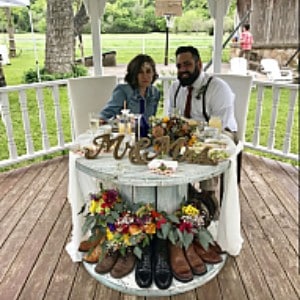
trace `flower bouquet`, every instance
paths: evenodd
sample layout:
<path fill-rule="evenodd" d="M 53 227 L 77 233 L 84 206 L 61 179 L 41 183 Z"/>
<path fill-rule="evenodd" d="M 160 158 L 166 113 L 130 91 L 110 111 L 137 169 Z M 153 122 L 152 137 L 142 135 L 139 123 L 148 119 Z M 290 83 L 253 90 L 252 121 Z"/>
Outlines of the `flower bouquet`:
<path fill-rule="evenodd" d="M 169 239 L 172 244 L 176 244 L 187 249 L 192 242 L 196 239 L 200 241 L 203 246 L 207 249 L 209 244 L 213 242 L 213 238 L 210 233 L 205 226 L 205 216 L 195 205 L 183 202 L 177 210 L 172 214 L 162 213 L 165 219 L 165 222 L 162 222 L 161 226 L 157 226 L 158 231 L 157 234 L 158 237 L 164 239 Z"/>
<path fill-rule="evenodd" d="M 133 249 L 133 253 L 139 258 L 141 258 L 143 248 L 151 243 L 150 242 L 156 232 L 156 225 L 155 216 L 156 212 L 151 204 L 137 203 L 125 203 L 124 201 L 122 210 L 117 212 L 116 217 L 112 220 L 107 220 L 106 235 L 105 247 L 108 252 L 119 251 L 123 255 L 125 255 L 128 248 Z"/>
<path fill-rule="evenodd" d="M 187 120 L 181 117 L 177 116 L 158 118 L 153 116 L 149 118 L 149 120 L 151 125 L 149 134 L 152 139 L 158 138 L 164 136 L 169 136 L 171 144 L 181 137 L 186 139 L 185 145 L 191 146 L 196 141 L 196 137 L 195 133 L 197 128 L 197 122 L 191 120 Z M 154 145 L 154 148 L 158 148 L 160 145 Z"/>
<path fill-rule="evenodd" d="M 170 143 L 173 144 L 180 138 L 184 138 L 184 141 L 177 143 L 178 149 L 174 148 L 167 153 L 179 162 L 184 160 L 190 163 L 215 165 L 224 160 L 228 159 L 229 155 L 224 142 L 217 140 L 210 140 L 214 143 L 207 141 L 203 142 L 199 141 L 199 127 L 198 129 L 199 122 L 194 120 L 190 120 L 177 116 L 173 116 L 171 117 L 162 117 L 164 118 L 151 117 L 150 122 L 151 126 L 149 135 L 153 142 L 153 149 L 157 152 L 162 151 L 163 147 L 162 143 L 159 138 L 167 135 L 170 139 Z"/>
<path fill-rule="evenodd" d="M 89 211 L 85 218 L 85 222 L 83 226 L 83 233 L 86 234 L 90 229 L 91 233 L 90 239 L 96 238 L 94 237 L 100 231 L 104 234 L 105 238 L 102 244 L 102 257 L 107 253 L 111 253 L 117 251 L 124 256 L 127 251 L 132 251 L 140 259 L 142 252 L 141 248 L 149 245 L 151 240 L 156 232 L 156 223 L 160 216 L 150 203 L 132 203 L 128 201 L 124 201 L 120 196 L 117 190 L 111 189 L 107 190 L 102 190 L 97 193 L 91 193 L 90 196 L 91 201 L 89 207 Z"/>

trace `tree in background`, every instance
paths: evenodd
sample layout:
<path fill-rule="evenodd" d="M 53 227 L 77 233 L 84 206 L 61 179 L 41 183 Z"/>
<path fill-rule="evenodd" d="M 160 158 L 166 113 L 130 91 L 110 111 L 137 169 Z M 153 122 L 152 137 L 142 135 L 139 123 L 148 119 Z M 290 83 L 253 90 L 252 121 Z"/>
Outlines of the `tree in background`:
<path fill-rule="evenodd" d="M 72 0 L 47 0 L 47 27 L 46 34 L 45 67 L 46 72 L 51 73 L 65 73 L 72 72 L 72 68 L 75 56 L 74 51 L 75 47 L 73 13 Z"/>
<path fill-rule="evenodd" d="M 12 59 L 12 57 L 16 57 L 16 46 L 14 36 L 14 26 L 12 18 L 11 9 L 10 7 L 9 7 L 4 8 L 4 9 L 7 21 L 7 30 L 9 38 L 9 55 Z"/>
<path fill-rule="evenodd" d="M 75 37 L 80 36 L 85 27 L 89 19 L 86 13 L 84 5 L 82 4 L 83 0 L 31 0 L 31 8 L 35 30 L 39 32 L 46 32 L 45 59 L 45 71 L 50 74 L 57 73 L 67 73 L 72 71 L 75 58 Z M 119 33 L 123 32 L 130 33 L 153 32 L 165 31 L 166 23 L 164 17 L 155 17 L 155 0 L 107 0 L 104 14 L 101 22 L 102 28 L 102 32 L 113 33 Z M 207 0 L 183 0 L 183 16 L 175 20 L 174 32 L 193 32 L 208 31 L 212 24 L 209 12 Z M 30 26 L 26 10 L 16 10 L 13 10 L 13 21 L 18 31 L 30 32 Z M 0 19 L 0 27 L 2 27 L 3 19 Z M 83 57 L 83 46 L 81 50 Z M 0 11 L 0 15 L 4 13 Z"/>

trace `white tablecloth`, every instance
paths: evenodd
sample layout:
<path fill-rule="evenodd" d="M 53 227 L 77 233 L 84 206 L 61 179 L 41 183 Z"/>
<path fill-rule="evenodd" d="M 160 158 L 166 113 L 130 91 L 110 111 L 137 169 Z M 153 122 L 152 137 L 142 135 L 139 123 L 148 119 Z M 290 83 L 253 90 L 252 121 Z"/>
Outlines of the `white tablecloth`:
<path fill-rule="evenodd" d="M 211 225 L 209 229 L 220 246 L 229 254 L 235 256 L 239 254 L 241 250 L 243 241 L 241 234 L 241 222 L 240 211 L 239 194 L 237 182 L 236 149 L 236 153 L 233 153 L 230 158 L 230 166 L 226 171 L 224 175 L 224 191 L 219 221 Z M 71 241 L 67 244 L 66 249 L 71 258 L 75 262 L 82 261 L 82 254 L 77 250 L 82 239 L 87 238 L 82 236 L 82 230 L 81 230 L 84 219 L 83 215 L 79 213 L 84 203 L 88 203 L 89 197 L 89 193 L 99 191 L 99 186 L 96 179 L 91 177 L 76 169 L 75 165 L 76 159 L 81 156 L 70 151 L 69 156 L 69 185 L 68 196 L 71 206 L 73 227 Z"/>
<path fill-rule="evenodd" d="M 235 256 L 239 254 L 241 250 L 243 241 L 241 234 L 241 215 L 239 197 L 239 193 L 237 181 L 237 164 L 236 153 L 230 157 L 231 163 L 229 169 L 225 172 L 224 177 L 224 192 L 217 229 L 216 241 L 218 242 L 222 249 L 226 251 L 231 255 Z"/>

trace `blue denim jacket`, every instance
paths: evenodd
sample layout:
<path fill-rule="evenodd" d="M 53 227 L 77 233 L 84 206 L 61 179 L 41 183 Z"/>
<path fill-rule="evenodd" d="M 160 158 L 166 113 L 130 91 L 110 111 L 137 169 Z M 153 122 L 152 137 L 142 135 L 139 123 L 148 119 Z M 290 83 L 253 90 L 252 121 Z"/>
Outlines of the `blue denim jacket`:
<path fill-rule="evenodd" d="M 108 101 L 106 105 L 100 113 L 100 118 L 107 121 L 109 119 L 121 113 L 121 111 L 124 107 L 124 101 L 126 101 L 126 108 L 130 110 L 130 113 L 136 114 L 141 113 L 140 108 L 141 110 L 140 100 L 144 98 L 140 94 L 138 89 L 134 89 L 128 84 L 118 84 L 113 91 L 111 98 Z M 160 98 L 160 94 L 159 90 L 155 87 L 151 85 L 151 86 L 147 88 L 145 100 L 145 110 L 144 115 L 147 121 L 150 116 L 156 115 L 158 104 Z"/>

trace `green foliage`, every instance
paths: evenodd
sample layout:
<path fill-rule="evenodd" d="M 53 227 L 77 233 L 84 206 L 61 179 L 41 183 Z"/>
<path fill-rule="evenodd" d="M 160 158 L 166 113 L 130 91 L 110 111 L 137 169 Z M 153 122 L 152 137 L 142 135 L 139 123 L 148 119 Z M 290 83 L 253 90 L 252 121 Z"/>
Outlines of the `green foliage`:
<path fill-rule="evenodd" d="M 102 32 L 111 33 L 139 33 L 158 32 L 165 31 L 165 22 L 164 18 L 155 16 L 155 0 L 110 0 L 106 2 L 104 16 L 103 14 L 101 25 Z M 206 22 L 211 19 L 207 0 L 183 0 L 183 15 L 176 18 L 176 23 L 175 32 L 200 32 L 209 32 L 209 23 Z M 47 4 L 46 0 L 31 0 L 31 8 L 34 30 L 41 33 L 46 31 L 46 14 Z M 11 8 L 16 32 L 30 32 L 30 23 L 27 8 Z M 4 10 L 0 8 L 0 30 L 5 32 L 7 25 Z M 236 5 L 236 1 L 231 1 L 230 7 L 228 11 L 228 16 L 232 21 Z M 84 25 L 83 33 L 91 33 L 90 24 Z M 78 8 L 74 4 L 74 14 Z M 223 27 L 227 31 L 226 26 Z"/>
<path fill-rule="evenodd" d="M 202 18 L 198 16 L 201 12 L 201 10 L 197 9 L 199 10 L 187 11 L 181 18 L 177 17 L 175 21 L 175 31 L 178 32 L 207 32 L 212 23 L 212 20 L 208 18 Z"/>
<path fill-rule="evenodd" d="M 73 71 L 69 73 L 62 73 L 50 74 L 46 72 L 44 68 L 40 70 L 40 73 L 41 81 L 50 81 L 62 79 L 78 77 L 87 75 L 87 69 L 84 67 L 80 65 L 73 65 L 72 67 Z M 30 69 L 29 70 L 24 72 L 23 82 L 26 83 L 31 83 L 38 82 L 38 75 L 36 70 Z"/>
<path fill-rule="evenodd" d="M 160 22 L 156 23 L 156 19 L 155 14 L 154 5 L 149 6 L 149 2 L 145 1 L 145 3 L 139 1 L 133 0 L 118 0 L 120 1 L 109 2 L 107 3 L 103 19 L 102 32 L 121 33 L 143 33 L 155 31 L 161 29 Z"/>

